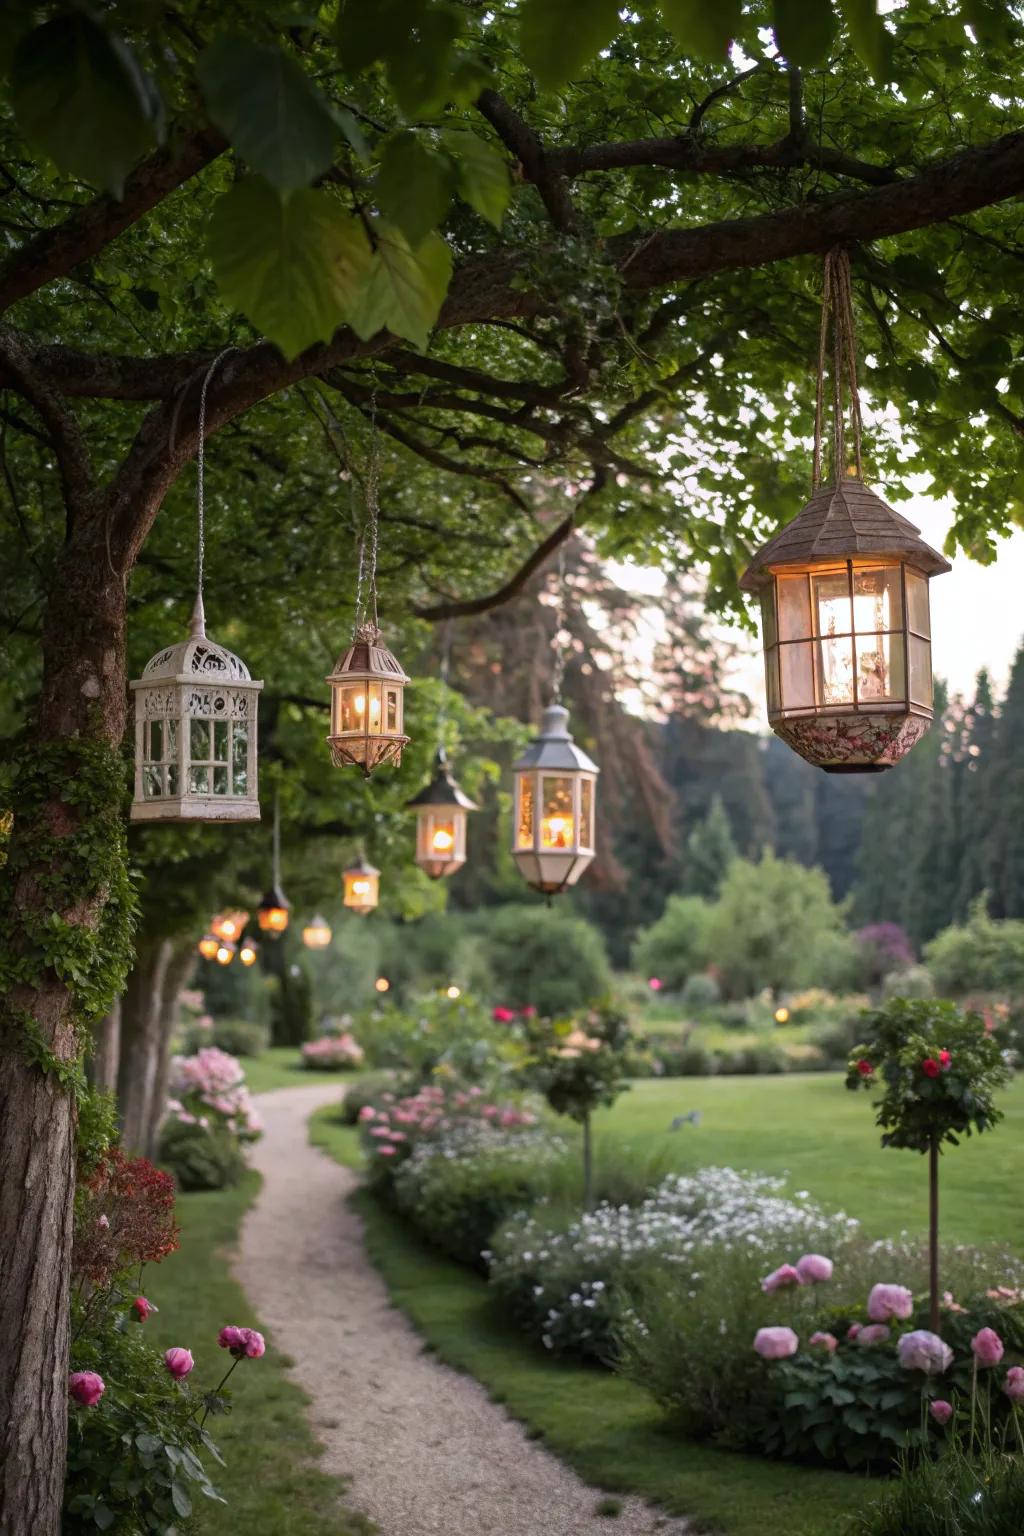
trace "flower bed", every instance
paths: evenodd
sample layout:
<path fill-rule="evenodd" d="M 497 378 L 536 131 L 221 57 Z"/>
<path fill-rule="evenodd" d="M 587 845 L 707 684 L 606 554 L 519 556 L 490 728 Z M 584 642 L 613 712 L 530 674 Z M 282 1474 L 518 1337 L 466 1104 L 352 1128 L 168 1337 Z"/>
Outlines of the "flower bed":
<path fill-rule="evenodd" d="M 364 1060 L 364 1051 L 349 1030 L 335 1035 L 326 1035 L 316 1040 L 304 1043 L 301 1048 L 302 1065 L 307 1069 L 321 1071 L 352 1071 L 361 1066 Z"/>
<path fill-rule="evenodd" d="M 170 1078 L 170 1096 L 161 1133 L 159 1155 L 183 1189 L 219 1188 L 237 1182 L 245 1168 L 241 1145 L 258 1138 L 263 1128 L 245 1081 L 245 1073 L 238 1060 L 215 1046 L 204 1047 L 193 1055 L 172 1058 Z"/>

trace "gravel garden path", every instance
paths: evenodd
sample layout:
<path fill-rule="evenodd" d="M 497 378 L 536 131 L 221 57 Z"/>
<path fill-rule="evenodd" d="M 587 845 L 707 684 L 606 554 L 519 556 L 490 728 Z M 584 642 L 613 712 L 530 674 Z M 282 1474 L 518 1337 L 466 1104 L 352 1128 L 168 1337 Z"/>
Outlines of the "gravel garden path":
<path fill-rule="evenodd" d="M 682 1536 L 686 1523 L 666 1518 L 637 1498 L 623 1498 L 621 1514 L 612 1520 L 594 1513 L 601 1492 L 584 1483 L 487 1397 L 481 1385 L 423 1352 L 422 1341 L 405 1317 L 391 1305 L 384 1284 L 364 1251 L 360 1221 L 347 1202 L 357 1177 L 308 1144 L 306 1120 L 315 1109 L 339 1098 L 337 1083 L 283 1088 L 258 1096 L 266 1131 L 252 1158 L 265 1183 L 245 1221 L 234 1271 L 277 1348 L 294 1359 L 293 1374 L 311 1398 L 312 1426 L 325 1447 L 324 1469 L 352 1478 L 351 1505 L 375 1519 L 384 1536 L 617 1536 Z"/>

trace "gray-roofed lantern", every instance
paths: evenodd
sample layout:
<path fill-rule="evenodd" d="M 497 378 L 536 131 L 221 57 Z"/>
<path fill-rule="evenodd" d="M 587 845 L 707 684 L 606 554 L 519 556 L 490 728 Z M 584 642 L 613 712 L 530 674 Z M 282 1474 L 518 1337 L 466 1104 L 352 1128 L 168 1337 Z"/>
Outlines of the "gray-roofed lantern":
<path fill-rule="evenodd" d="M 836 375 L 849 372 L 856 462 L 853 471 L 836 470 L 834 485 L 820 486 L 822 379 L 820 373 L 815 442 L 815 491 L 801 512 L 756 554 L 740 581 L 742 589 L 760 595 L 768 714 L 773 731 L 806 760 L 830 773 L 879 772 L 899 762 L 928 730 L 933 717 L 929 577 L 950 570 L 950 563 L 923 541 L 916 526 L 888 506 L 861 478 L 859 402 L 856 395 L 848 266 L 844 251 L 826 257 L 821 358 L 830 304 L 837 332 Z M 841 409 L 836 409 L 834 465 L 845 466 Z"/>
<path fill-rule="evenodd" d="M 467 814 L 479 808 L 460 787 L 448 768 L 446 751 L 443 746 L 438 749 L 435 760 L 435 772 L 431 782 L 406 804 L 415 811 L 417 820 L 416 862 L 433 880 L 449 876 L 461 867 L 466 858 Z"/>
<path fill-rule="evenodd" d="M 515 785 L 512 853 L 521 874 L 533 888 L 550 895 L 575 884 L 595 856 L 594 824 L 597 766 L 574 742 L 567 728 L 568 711 L 557 702 L 545 709 L 539 734 L 513 766 Z"/>

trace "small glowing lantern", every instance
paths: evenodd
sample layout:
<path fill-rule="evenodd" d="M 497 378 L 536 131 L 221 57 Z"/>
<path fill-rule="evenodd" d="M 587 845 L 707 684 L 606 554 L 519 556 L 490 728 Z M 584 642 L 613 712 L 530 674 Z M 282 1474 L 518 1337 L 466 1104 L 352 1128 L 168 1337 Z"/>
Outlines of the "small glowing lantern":
<path fill-rule="evenodd" d="M 290 917 L 290 903 L 276 882 L 262 899 L 256 910 L 256 920 L 261 931 L 275 937 L 284 932 L 288 928 Z"/>
<path fill-rule="evenodd" d="M 244 967 L 251 967 L 256 961 L 258 957 L 258 948 L 255 942 L 250 939 L 244 939 L 239 948 L 239 959 Z"/>
<path fill-rule="evenodd" d="M 232 941 L 237 939 L 243 931 L 248 918 L 248 913 L 244 911 L 231 911 L 216 916 L 212 921 L 210 927 L 211 934 L 220 939 Z"/>
<path fill-rule="evenodd" d="M 361 914 L 367 914 L 378 906 L 380 871 L 367 861 L 365 855 L 361 853 L 356 862 L 343 871 L 343 901 L 346 908 Z"/>
<path fill-rule="evenodd" d="M 776 1009 L 774 1015 L 775 1023 L 779 1025 L 784 1025 L 790 1020 L 790 1013 L 788 1008 L 783 1005 Z"/>
<path fill-rule="evenodd" d="M 327 680 L 331 687 L 331 734 L 327 737 L 335 766 L 352 764 L 360 767 L 367 778 L 377 766 L 390 762 L 398 765 L 409 738 L 403 734 L 403 690 L 409 679 L 393 654 L 379 643 L 381 633 L 374 624 L 362 624 L 357 627 L 352 644 L 339 660 Z"/>
<path fill-rule="evenodd" d="M 219 965 L 226 966 L 230 964 L 234 958 L 236 951 L 236 946 L 232 941 L 226 940 L 222 940 L 219 944 L 214 957 Z"/>
<path fill-rule="evenodd" d="M 258 697 L 264 683 L 252 680 L 247 667 L 236 655 L 206 638 L 202 598 L 197 598 L 188 639 L 157 653 L 147 664 L 140 679 L 129 684 L 135 695 L 135 787 L 130 816 L 133 821 L 258 821 L 256 724 Z"/>
<path fill-rule="evenodd" d="M 329 925 L 323 917 L 317 914 L 308 925 L 303 928 L 302 936 L 304 945 L 308 948 L 317 950 L 325 948 L 330 945 L 332 937 L 332 931 Z"/>
<path fill-rule="evenodd" d="M 576 883 L 595 855 L 594 820 L 597 766 L 575 743 L 567 728 L 568 710 L 555 703 L 544 712 L 540 733 L 514 765 L 515 785 L 513 855 L 522 875 L 533 888 L 552 895 Z"/>
<path fill-rule="evenodd" d="M 457 1000 L 461 995 L 461 989 L 456 985 L 450 985 L 446 990 L 446 996 L 451 1000 Z"/>
<path fill-rule="evenodd" d="M 830 773 L 879 772 L 900 761 L 927 731 L 933 718 L 929 577 L 951 570 L 949 563 L 921 539 L 918 528 L 890 508 L 852 472 L 837 485 L 819 488 L 800 513 L 757 553 L 741 580 L 742 589 L 760 595 L 769 724 L 804 759 Z"/>
<path fill-rule="evenodd" d="M 449 876 L 458 870 L 465 861 L 467 813 L 478 809 L 477 805 L 467 796 L 452 776 L 448 767 L 445 749 L 440 747 L 435 758 L 435 773 L 430 783 L 406 804 L 415 810 L 417 822 L 416 863 L 433 879 Z"/>
<path fill-rule="evenodd" d="M 375 989 L 378 993 L 383 994 L 390 990 L 390 981 L 385 977 L 381 976 L 376 979 L 375 984 Z"/>
<path fill-rule="evenodd" d="M 205 959 L 209 960 L 215 958 L 219 945 L 219 939 L 214 933 L 210 932 L 203 936 L 198 944 L 198 949 L 201 956 Z"/>

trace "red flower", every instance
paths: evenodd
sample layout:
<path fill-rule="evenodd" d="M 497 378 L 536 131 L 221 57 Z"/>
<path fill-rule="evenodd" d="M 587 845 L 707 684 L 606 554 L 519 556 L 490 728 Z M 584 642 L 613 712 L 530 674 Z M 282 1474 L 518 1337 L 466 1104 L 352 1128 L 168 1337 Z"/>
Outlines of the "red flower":
<path fill-rule="evenodd" d="M 108 1148 L 96 1169 L 80 1192 L 80 1208 L 76 1225 L 72 1265 L 75 1277 L 84 1277 L 97 1285 L 106 1285 L 117 1274 L 148 1262 L 158 1262 L 178 1247 L 178 1230 L 174 1216 L 175 1192 L 173 1179 L 143 1158 L 128 1158 L 118 1146 Z"/>
<path fill-rule="evenodd" d="M 948 1070 L 951 1063 L 951 1053 L 944 1049 L 939 1052 L 938 1060 L 942 1069 Z"/>
<path fill-rule="evenodd" d="M 492 1016 L 495 1022 L 506 1023 L 511 1022 L 516 1016 L 514 1010 L 501 1006 L 493 1008 Z"/>
<path fill-rule="evenodd" d="M 864 1057 L 856 1062 L 856 1069 L 862 1077 L 867 1077 L 873 1074 L 874 1068 L 872 1063 Z"/>
<path fill-rule="evenodd" d="M 936 1078 L 939 1074 L 941 1070 L 939 1064 L 934 1058 L 928 1057 L 923 1060 L 921 1064 L 922 1069 L 926 1076 L 930 1078 Z"/>

